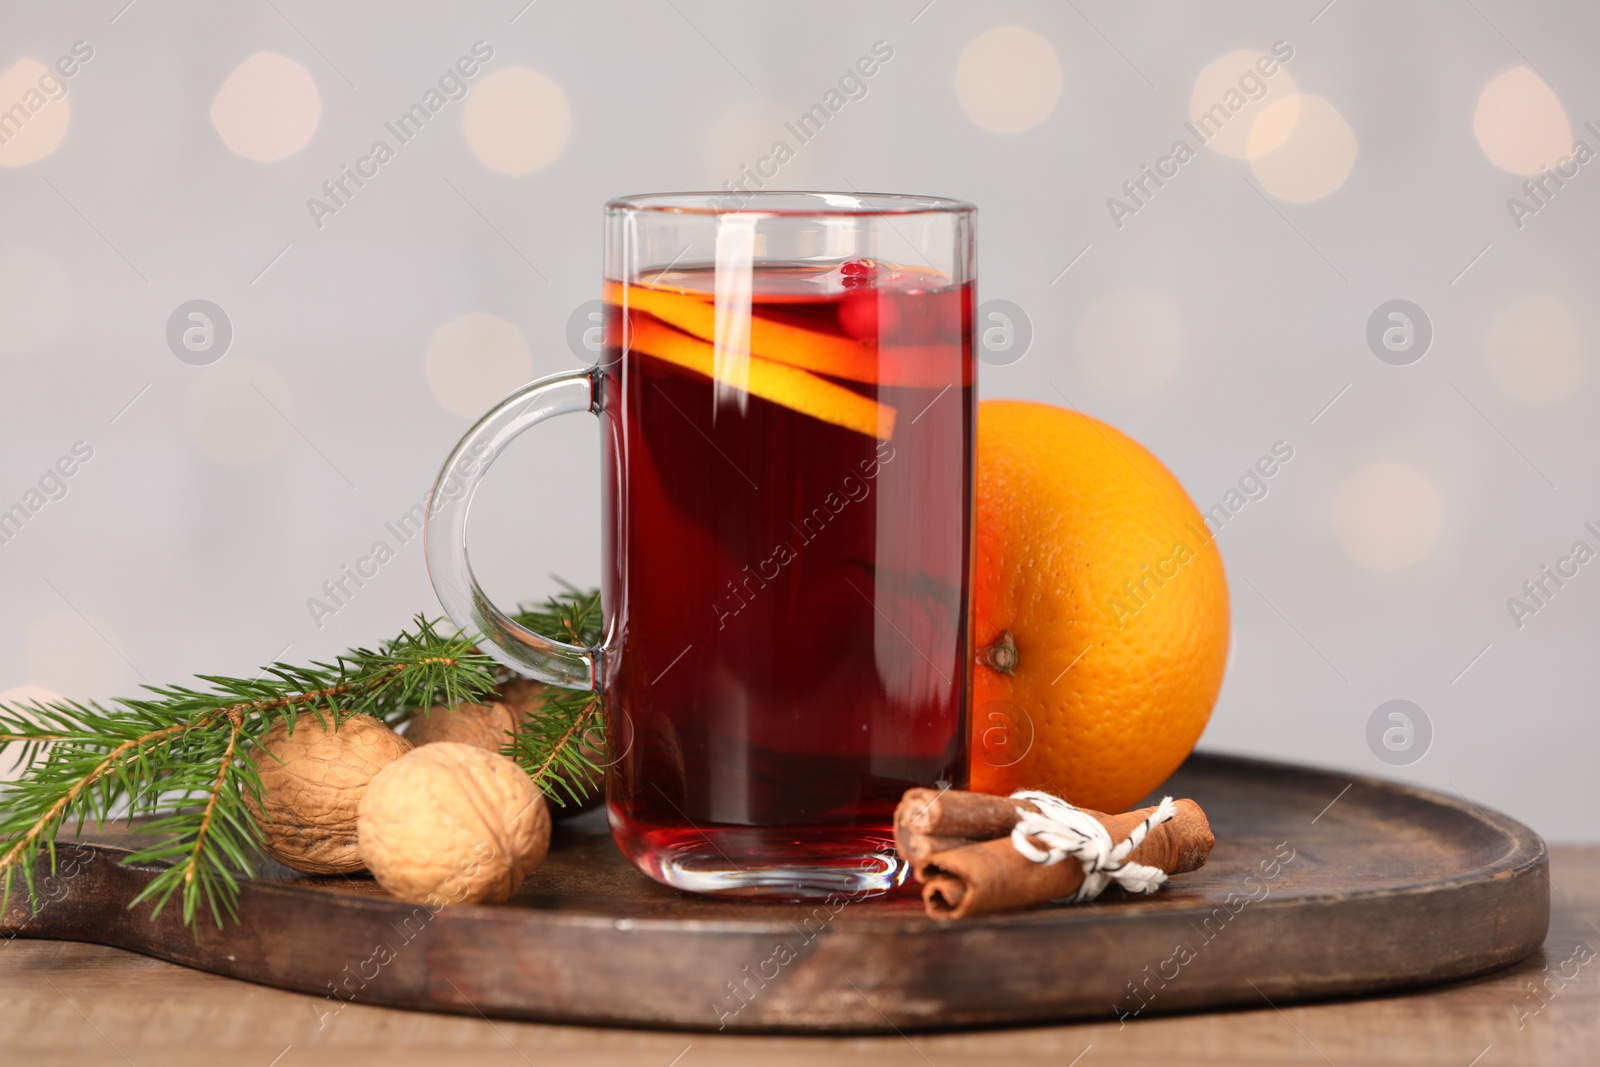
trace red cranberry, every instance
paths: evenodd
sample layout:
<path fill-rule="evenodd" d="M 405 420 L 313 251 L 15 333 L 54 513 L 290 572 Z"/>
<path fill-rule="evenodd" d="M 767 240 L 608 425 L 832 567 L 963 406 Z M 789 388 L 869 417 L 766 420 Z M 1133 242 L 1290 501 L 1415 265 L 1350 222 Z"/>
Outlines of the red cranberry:
<path fill-rule="evenodd" d="M 898 304 L 889 293 L 876 289 L 864 289 L 846 293 L 841 301 L 839 311 L 839 324 L 844 333 L 859 341 L 874 341 L 881 335 L 894 333 L 899 323 L 900 315 Z"/>

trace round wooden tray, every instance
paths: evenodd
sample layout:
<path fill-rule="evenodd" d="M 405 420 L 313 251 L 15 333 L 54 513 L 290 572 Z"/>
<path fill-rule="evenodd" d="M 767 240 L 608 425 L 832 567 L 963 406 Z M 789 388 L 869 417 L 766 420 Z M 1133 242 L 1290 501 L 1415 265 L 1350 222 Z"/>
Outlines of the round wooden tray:
<path fill-rule="evenodd" d="M 63 870 L 37 915 L 14 899 L 0 933 L 114 945 L 215 973 L 324 996 L 329 1013 L 349 1002 L 563 1022 L 749 1031 L 886 1032 L 1108 1018 L 1366 993 L 1457 979 L 1502 967 L 1532 953 L 1545 938 L 1550 910 L 1546 848 L 1531 828 L 1463 800 L 1377 780 L 1253 760 L 1197 754 L 1160 791 L 1197 800 L 1211 818 L 1218 842 L 1203 870 L 1177 877 L 1153 897 L 1128 898 L 1115 888 L 1091 905 L 1057 906 L 952 924 L 929 921 L 915 896 L 820 905 L 724 902 L 682 894 L 652 882 L 619 856 L 597 812 L 560 834 L 549 858 L 509 906 L 448 908 L 436 914 L 390 899 L 367 878 L 306 878 L 277 867 L 243 888 L 239 921 L 218 930 L 206 922 L 197 941 L 171 906 L 153 923 L 147 906 L 126 909 L 151 872 L 123 866 L 113 833 L 59 849 Z"/>

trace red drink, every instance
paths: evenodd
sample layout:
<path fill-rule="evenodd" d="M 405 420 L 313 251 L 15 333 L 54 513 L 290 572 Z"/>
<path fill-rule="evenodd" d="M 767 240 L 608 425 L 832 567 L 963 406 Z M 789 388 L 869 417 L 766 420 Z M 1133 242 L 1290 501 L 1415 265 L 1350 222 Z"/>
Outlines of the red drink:
<path fill-rule="evenodd" d="M 761 190 L 734 194 L 668 193 L 619 198 L 606 204 L 604 265 L 609 324 L 603 360 L 528 383 L 493 406 L 452 449 L 430 499 L 426 548 L 433 584 L 447 613 L 499 662 L 548 684 L 605 695 L 612 762 L 606 789 L 614 837 L 636 865 L 664 883 L 697 892 L 788 898 L 883 892 L 905 877 L 892 849 L 891 813 L 907 786 L 962 786 L 966 776 L 966 702 L 973 663 L 969 625 L 974 439 L 972 310 L 976 210 L 957 199 L 893 194 Z M 469 505 L 487 467 L 517 434 L 556 415 L 585 412 L 601 416 L 604 466 L 603 642 L 587 649 L 536 634 L 497 609 L 476 580 L 466 549 Z"/>
<path fill-rule="evenodd" d="M 662 882 L 702 892 L 789 897 L 887 888 L 904 877 L 892 855 L 891 812 L 907 787 L 966 784 L 966 699 L 972 660 L 968 622 L 974 416 L 971 285 L 951 285 L 937 272 L 859 260 L 755 265 L 732 282 L 708 268 L 680 269 L 607 282 L 608 346 L 603 362 L 607 647 L 602 676 L 614 755 L 607 796 L 614 835 L 633 862 Z"/>

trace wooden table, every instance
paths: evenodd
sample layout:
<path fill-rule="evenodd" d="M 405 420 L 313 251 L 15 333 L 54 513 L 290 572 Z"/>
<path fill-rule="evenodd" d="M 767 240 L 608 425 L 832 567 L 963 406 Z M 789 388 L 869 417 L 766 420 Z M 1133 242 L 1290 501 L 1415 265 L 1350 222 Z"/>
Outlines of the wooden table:
<path fill-rule="evenodd" d="M 42 1066 L 89 1063 L 294 1067 L 379 1062 L 397 1067 L 453 1067 L 458 1064 L 695 1067 L 714 1064 L 947 1067 L 1009 1063 L 1091 1067 L 1110 1064 L 1436 1064 L 1460 1067 L 1549 1064 L 1573 1067 L 1600 1062 L 1600 846 L 1552 848 L 1553 918 L 1544 953 L 1496 975 L 1422 992 L 1367 1000 L 1219 1013 L 1015 1030 L 865 1038 L 741 1037 L 535 1025 L 407 1012 L 351 1004 L 331 1016 L 328 1001 L 213 976 L 117 950 L 71 943 L 16 940 L 0 945 L 0 1062 Z"/>

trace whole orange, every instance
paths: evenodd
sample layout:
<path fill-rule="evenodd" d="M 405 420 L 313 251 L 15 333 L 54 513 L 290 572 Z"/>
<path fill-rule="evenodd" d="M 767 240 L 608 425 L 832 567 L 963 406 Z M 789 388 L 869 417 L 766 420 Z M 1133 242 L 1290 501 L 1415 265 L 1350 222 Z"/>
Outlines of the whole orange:
<path fill-rule="evenodd" d="M 1161 783 L 1189 754 L 1208 721 L 1223 678 L 1229 639 L 1229 598 L 1221 558 L 1198 511 L 1172 474 L 1140 444 L 1102 422 L 1070 410 L 1038 403 L 1004 400 L 981 403 L 978 418 L 974 625 L 979 654 L 972 709 L 972 789 L 1002 794 L 1025 788 L 1047 790 L 1077 805 L 1107 812 L 1123 812 Z"/>

